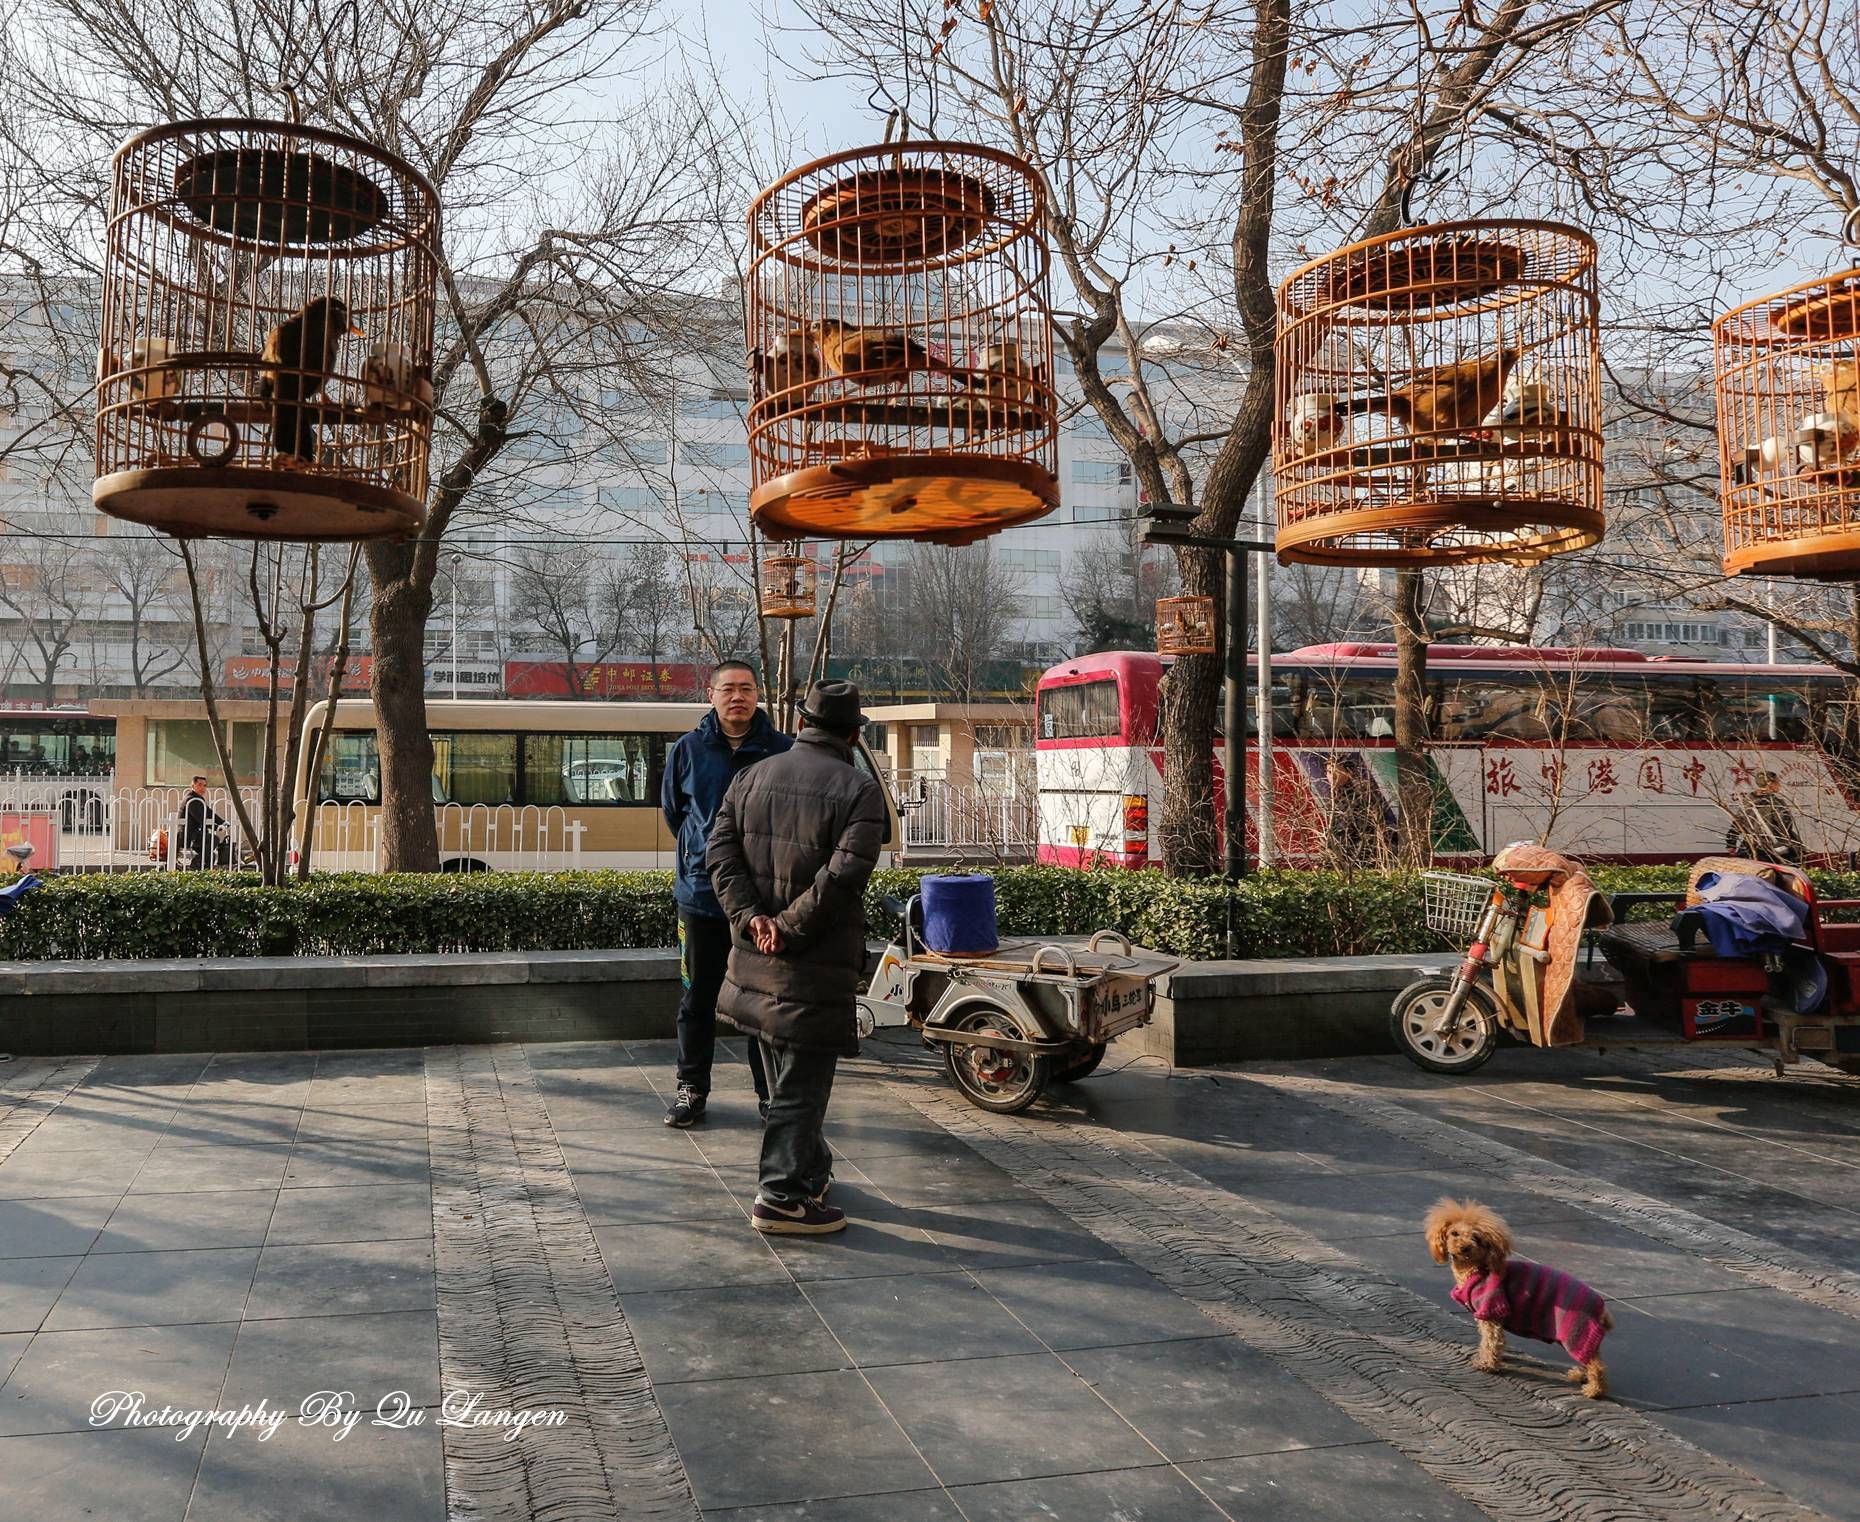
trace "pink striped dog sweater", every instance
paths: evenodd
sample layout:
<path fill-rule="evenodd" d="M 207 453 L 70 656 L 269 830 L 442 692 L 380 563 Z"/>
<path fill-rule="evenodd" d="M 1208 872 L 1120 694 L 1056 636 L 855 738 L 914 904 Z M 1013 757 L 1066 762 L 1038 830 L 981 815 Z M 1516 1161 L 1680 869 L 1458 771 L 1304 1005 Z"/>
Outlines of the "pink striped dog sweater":
<path fill-rule="evenodd" d="M 1566 1273 L 1515 1256 L 1509 1259 L 1501 1276 L 1478 1271 L 1453 1286 L 1451 1297 L 1480 1320 L 1500 1323 L 1506 1331 L 1528 1338 L 1561 1345 L 1578 1364 L 1585 1364 L 1597 1356 L 1605 1334 L 1603 1298 L 1588 1285 Z"/>

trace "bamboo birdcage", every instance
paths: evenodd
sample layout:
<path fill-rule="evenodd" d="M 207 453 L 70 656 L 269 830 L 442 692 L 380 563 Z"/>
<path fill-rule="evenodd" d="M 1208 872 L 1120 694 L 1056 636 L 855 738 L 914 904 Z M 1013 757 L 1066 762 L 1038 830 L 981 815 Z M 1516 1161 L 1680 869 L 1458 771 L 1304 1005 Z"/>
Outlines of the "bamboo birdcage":
<path fill-rule="evenodd" d="M 1157 652 L 1163 655 L 1213 654 L 1218 649 L 1214 598 L 1204 595 L 1186 595 L 1158 600 L 1156 606 Z"/>
<path fill-rule="evenodd" d="M 911 539 L 959 545 L 1041 516 L 1057 505 L 1057 415 L 1041 186 L 1027 164 L 999 150 L 968 144 L 913 140 L 843 153 L 803 166 L 763 192 L 751 207 L 747 335 L 750 376 L 751 513 L 759 529 L 771 538 Z"/>
<path fill-rule="evenodd" d="M 809 555 L 787 554 L 766 556 L 761 560 L 759 583 L 759 611 L 764 618 L 804 619 L 813 617 L 816 611 L 817 562 Z"/>
<path fill-rule="evenodd" d="M 1713 331 L 1726 573 L 1757 572 L 1835 581 L 1860 578 L 1860 268 L 1747 303 L 1717 318 Z"/>
<path fill-rule="evenodd" d="M 106 244 L 97 393 L 93 503 L 104 512 L 180 535 L 293 540 L 341 540 L 410 533 L 423 523 L 433 406 L 431 371 L 439 222 L 438 198 L 426 179 L 398 157 L 344 135 L 285 123 L 222 118 L 176 123 L 134 135 L 114 156 Z"/>
<path fill-rule="evenodd" d="M 1395 566 L 1506 561 L 1526 564 L 1597 543 L 1603 534 L 1598 267 L 1594 241 L 1577 229 L 1546 222 L 1481 221 L 1427 226 L 1361 242 L 1304 265 L 1280 287 L 1273 458 L 1279 553 L 1287 560 L 1355 566 Z"/>

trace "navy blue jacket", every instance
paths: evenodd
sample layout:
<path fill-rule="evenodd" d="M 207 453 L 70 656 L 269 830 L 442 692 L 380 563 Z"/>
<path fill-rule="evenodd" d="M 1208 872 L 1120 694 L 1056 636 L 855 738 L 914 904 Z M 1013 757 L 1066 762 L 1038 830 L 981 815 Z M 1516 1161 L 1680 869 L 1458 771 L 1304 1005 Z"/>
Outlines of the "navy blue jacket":
<path fill-rule="evenodd" d="M 733 777 L 757 761 L 788 751 L 794 740 L 777 730 L 764 711 L 758 707 L 746 737 L 734 750 L 721 729 L 714 708 L 694 730 L 678 739 L 666 757 L 661 790 L 661 808 L 676 839 L 675 899 L 679 905 L 693 912 L 721 919 L 726 915 L 713 890 L 706 866 L 706 845 L 718 808 Z"/>

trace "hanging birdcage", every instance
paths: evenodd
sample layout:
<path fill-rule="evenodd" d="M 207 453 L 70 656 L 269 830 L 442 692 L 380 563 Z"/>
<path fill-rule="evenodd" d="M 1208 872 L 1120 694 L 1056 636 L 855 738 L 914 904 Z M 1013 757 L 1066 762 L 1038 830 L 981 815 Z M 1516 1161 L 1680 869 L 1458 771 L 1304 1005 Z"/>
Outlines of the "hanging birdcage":
<path fill-rule="evenodd" d="M 433 404 L 431 370 L 439 221 L 437 195 L 423 176 L 396 156 L 343 135 L 284 123 L 228 119 L 159 126 L 129 139 L 114 157 L 102 296 L 93 502 L 106 513 L 182 535 L 325 541 L 407 534 L 423 522 Z"/>
<path fill-rule="evenodd" d="M 912 539 L 959 545 L 1041 516 L 1058 504 L 1056 411 L 1041 188 L 1025 162 L 985 146 L 941 142 L 903 142 L 839 154 L 805 166 L 761 193 L 751 209 L 747 337 L 750 371 L 751 512 L 760 531 L 771 538 Z"/>
<path fill-rule="evenodd" d="M 1218 647 L 1215 623 L 1215 603 L 1213 597 L 1202 595 L 1187 595 L 1157 600 L 1156 608 L 1157 652 L 1164 655 L 1214 654 Z"/>
<path fill-rule="evenodd" d="M 1358 566 L 1395 566 L 1502 561 L 1528 563 L 1597 543 L 1603 534 L 1598 292 L 1595 242 L 1575 228 L 1550 223 L 1483 221 L 1421 227 L 1359 243 L 1300 267 L 1280 287 L 1273 459 L 1279 553 L 1287 560 Z"/>
<path fill-rule="evenodd" d="M 816 561 L 809 555 L 769 555 L 761 560 L 759 587 L 759 611 L 764 618 L 803 619 L 813 617 L 816 611 Z"/>
<path fill-rule="evenodd" d="M 1726 571 L 1800 576 L 1833 581 L 1860 578 L 1860 268 L 1742 305 L 1714 322 L 1714 357 Z"/>

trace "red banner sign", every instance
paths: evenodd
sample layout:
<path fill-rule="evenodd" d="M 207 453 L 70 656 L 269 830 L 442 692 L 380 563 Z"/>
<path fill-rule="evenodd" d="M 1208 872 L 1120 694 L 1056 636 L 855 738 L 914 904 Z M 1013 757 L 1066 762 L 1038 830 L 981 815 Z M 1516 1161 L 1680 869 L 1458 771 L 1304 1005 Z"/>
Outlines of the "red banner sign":
<path fill-rule="evenodd" d="M 263 656 L 237 656 L 224 661 L 222 679 L 224 687 L 233 691 L 265 692 L 269 685 L 270 661 Z M 346 693 L 364 693 L 368 691 L 372 672 L 372 656 L 356 655 L 348 658 L 343 677 L 342 691 Z M 290 692 L 294 684 L 297 664 L 295 658 L 287 656 L 281 659 L 279 688 L 282 693 Z M 327 668 L 325 658 L 313 657 L 312 669 L 317 675 L 311 691 L 319 696 Z"/>
<path fill-rule="evenodd" d="M 703 688 L 704 670 L 690 663 L 640 662 L 575 663 L 572 670 L 566 662 L 511 660 L 504 664 L 504 688 L 510 698 L 586 698 L 610 700 L 692 701 Z"/>

